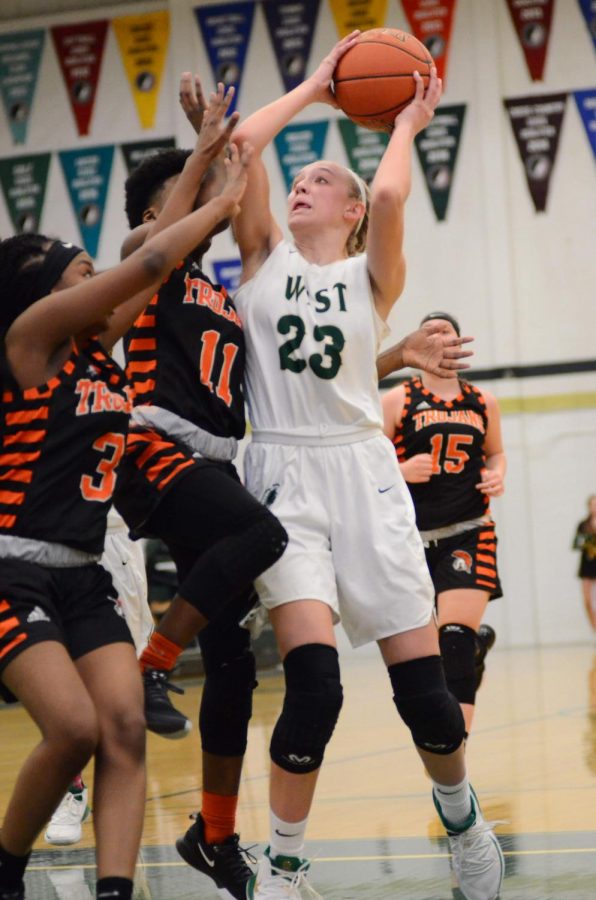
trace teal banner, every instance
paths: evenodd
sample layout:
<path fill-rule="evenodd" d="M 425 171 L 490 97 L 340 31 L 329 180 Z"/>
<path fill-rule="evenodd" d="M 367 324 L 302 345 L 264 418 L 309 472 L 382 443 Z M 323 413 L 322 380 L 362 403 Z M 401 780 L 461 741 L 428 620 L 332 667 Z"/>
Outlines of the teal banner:
<path fill-rule="evenodd" d="M 0 88 L 14 143 L 20 144 L 25 143 L 29 118 L 37 81 L 39 68 L 44 43 L 45 31 L 38 29 L 27 31 L 0 35 Z"/>
<path fill-rule="evenodd" d="M 337 119 L 350 167 L 354 171 L 369 184 L 371 183 L 389 140 L 389 135 L 383 132 L 374 132 L 356 124 L 347 118 Z"/>
<path fill-rule="evenodd" d="M 92 258 L 97 256 L 100 235 L 115 146 L 102 146 L 100 147 L 63 151 L 59 155 L 84 247 Z"/>
<path fill-rule="evenodd" d="M 275 139 L 275 146 L 287 189 L 289 193 L 295 175 L 305 166 L 322 158 L 329 122 L 325 121 L 295 124 L 289 125 L 278 134 Z"/>

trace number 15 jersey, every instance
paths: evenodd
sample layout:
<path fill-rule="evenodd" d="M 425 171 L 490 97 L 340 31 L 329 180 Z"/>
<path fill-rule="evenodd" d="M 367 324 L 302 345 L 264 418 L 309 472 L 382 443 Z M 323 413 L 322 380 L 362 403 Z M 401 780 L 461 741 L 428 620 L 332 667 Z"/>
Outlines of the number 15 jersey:
<path fill-rule="evenodd" d="M 473 385 L 462 381 L 460 394 L 452 401 L 445 401 L 426 389 L 419 378 L 415 377 L 404 382 L 405 398 L 401 421 L 394 439 L 398 460 L 401 464 L 413 456 L 424 453 L 431 454 L 433 469 L 429 482 L 409 483 L 409 487 L 414 503 L 418 528 L 423 532 L 484 516 L 488 511 L 489 499 L 475 487 L 481 481 L 480 473 L 485 464 L 484 445 L 488 420 L 485 402 L 481 392 Z"/>
<path fill-rule="evenodd" d="M 376 358 L 380 340 L 389 330 L 375 310 L 365 255 L 352 257 L 321 266 L 308 262 L 292 244 L 281 240 L 252 279 L 240 287 L 235 296 L 236 307 L 244 326 L 247 351 L 245 384 L 251 424 L 255 432 L 263 431 L 325 440 L 370 431 L 371 435 L 383 428 L 376 368 Z"/>

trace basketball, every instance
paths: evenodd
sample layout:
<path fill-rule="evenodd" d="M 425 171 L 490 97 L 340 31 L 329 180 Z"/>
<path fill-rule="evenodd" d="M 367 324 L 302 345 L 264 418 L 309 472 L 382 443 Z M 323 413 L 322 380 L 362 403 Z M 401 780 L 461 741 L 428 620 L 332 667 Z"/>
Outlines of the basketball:
<path fill-rule="evenodd" d="M 393 28 L 375 28 L 362 33 L 355 44 L 340 59 L 335 69 L 333 80 L 335 97 L 340 108 L 353 122 L 375 131 L 392 131 L 395 117 L 413 99 L 415 92 L 415 81 L 412 74 L 416 69 L 422 77 L 425 90 L 429 83 L 430 69 L 434 62 L 429 52 L 421 42 L 409 33 Z"/>

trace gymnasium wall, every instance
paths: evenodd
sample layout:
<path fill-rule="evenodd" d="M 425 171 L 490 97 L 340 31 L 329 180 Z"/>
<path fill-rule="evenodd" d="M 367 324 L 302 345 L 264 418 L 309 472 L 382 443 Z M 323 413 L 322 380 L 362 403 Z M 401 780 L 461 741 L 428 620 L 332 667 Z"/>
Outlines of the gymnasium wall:
<path fill-rule="evenodd" d="M 530 377 L 525 367 L 596 359 L 596 307 L 594 287 L 594 155 L 572 92 L 594 87 L 594 47 L 578 0 L 556 0 L 543 81 L 532 81 L 505 0 L 457 0 L 443 104 L 465 104 L 465 115 L 445 221 L 437 221 L 418 158 L 414 160 L 414 184 L 407 211 L 406 250 L 409 274 L 406 289 L 391 317 L 393 340 L 412 329 L 429 309 L 443 308 L 460 318 L 464 331 L 475 336 L 475 368 L 486 370 L 519 367 L 509 376 L 481 381 L 501 402 L 509 469 L 506 495 L 494 503 L 505 597 L 489 610 L 488 619 L 498 629 L 500 645 L 567 643 L 589 639 L 575 572 L 579 558 L 570 548 L 576 523 L 584 516 L 586 496 L 596 492 L 596 388 L 594 371 Z M 25 144 L 15 145 L 4 112 L 0 111 L 0 159 L 52 151 L 40 229 L 80 243 L 79 232 L 57 153 L 62 150 L 109 145 L 115 146 L 96 261 L 100 269 L 115 263 L 127 228 L 123 212 L 124 161 L 119 144 L 174 136 L 179 146 L 192 146 L 192 132 L 176 103 L 179 72 L 192 68 L 200 74 L 206 89 L 213 87 L 212 71 L 193 9 L 198 0 L 171 0 L 118 6 L 0 22 L 0 37 L 12 32 L 166 9 L 170 12 L 170 36 L 164 74 L 152 127 L 142 129 L 113 29 L 108 30 L 89 135 L 79 137 L 52 42 L 46 37 Z M 569 92 L 545 211 L 536 213 L 503 99 Z M 238 101 L 243 115 L 276 97 L 284 89 L 262 10 L 257 2 Z M 321 0 L 308 69 L 309 73 L 338 37 L 329 2 Z M 325 105 L 305 110 L 299 121 L 330 120 L 324 155 L 347 163 L 346 152 L 334 120 L 341 115 Z M 284 178 L 273 149 L 267 155 L 276 217 L 284 219 Z M 400 0 L 388 0 L 385 25 L 408 27 Z M 234 259 L 238 255 L 229 237 L 221 236 L 212 249 L 212 260 Z M 0 236 L 13 231 L 5 198 L 0 196 Z"/>

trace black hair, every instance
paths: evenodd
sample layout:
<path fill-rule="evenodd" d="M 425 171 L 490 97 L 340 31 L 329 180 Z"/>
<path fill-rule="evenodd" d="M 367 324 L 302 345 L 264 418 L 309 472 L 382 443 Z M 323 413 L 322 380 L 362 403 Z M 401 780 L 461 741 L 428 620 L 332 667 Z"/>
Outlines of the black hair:
<path fill-rule="evenodd" d="M 448 313 L 440 311 L 435 311 L 426 315 L 421 321 L 420 325 L 422 326 L 425 322 L 433 320 L 446 320 L 452 325 L 459 337 L 461 335 L 461 331 L 459 323 L 455 318 L 455 317 Z"/>
<path fill-rule="evenodd" d="M 21 234 L 0 241 L 0 280 L 1 290 L 0 313 L 0 335 L 4 335 L 10 326 L 25 309 L 39 298 L 36 294 L 38 275 L 53 240 L 41 234 Z"/>
<path fill-rule="evenodd" d="M 181 173 L 188 158 L 192 151 L 178 148 L 165 148 L 152 155 L 145 158 L 131 173 L 125 181 L 125 212 L 131 229 L 143 223 L 143 213 L 150 207 L 157 197 L 168 179 Z"/>

